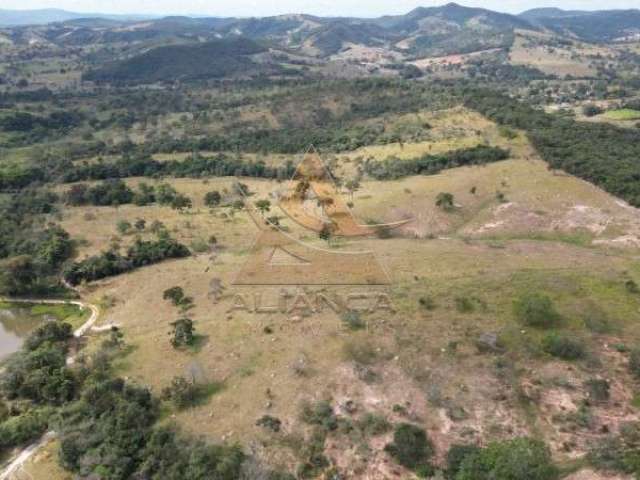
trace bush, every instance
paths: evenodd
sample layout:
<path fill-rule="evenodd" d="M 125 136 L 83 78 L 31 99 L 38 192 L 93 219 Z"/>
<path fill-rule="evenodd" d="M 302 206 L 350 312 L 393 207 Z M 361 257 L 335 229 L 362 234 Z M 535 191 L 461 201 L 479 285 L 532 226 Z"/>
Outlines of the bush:
<path fill-rule="evenodd" d="M 518 438 L 510 440 L 493 443 L 473 454 L 468 455 L 464 458 L 454 479 L 459 480 L 555 480 L 558 476 L 558 471 L 552 462 L 549 449 L 543 442 L 528 438 Z"/>
<path fill-rule="evenodd" d="M 211 208 L 216 207 L 219 205 L 222 199 L 221 194 L 217 191 L 211 191 L 206 193 L 204 199 L 204 203 L 206 206 Z"/>
<path fill-rule="evenodd" d="M 47 407 L 46 409 L 34 410 L 28 412 L 17 416 L 12 417 L 0 424 L 0 450 L 19 446 L 39 438 L 47 429 L 51 410 Z"/>
<path fill-rule="evenodd" d="M 424 430 L 412 424 L 403 423 L 396 426 L 394 434 L 393 442 L 388 444 L 385 449 L 399 464 L 414 471 L 419 469 L 422 471 L 430 469 L 430 460 L 433 455 L 434 451 L 433 447 Z"/>
<path fill-rule="evenodd" d="M 183 377 L 177 376 L 173 378 L 170 386 L 166 387 L 162 390 L 162 399 L 173 402 L 175 406 L 182 409 L 193 405 L 197 399 L 199 391 L 198 387 L 194 383 L 190 382 Z"/>
<path fill-rule="evenodd" d="M 121 220 L 117 222 L 117 228 L 118 232 L 122 235 L 126 235 L 130 232 L 132 227 L 131 223 L 125 220 Z"/>
<path fill-rule="evenodd" d="M 431 296 L 424 296 L 419 299 L 419 305 L 424 309 L 430 311 L 434 310 L 437 308 L 437 304 Z"/>
<path fill-rule="evenodd" d="M 342 314 L 341 319 L 344 325 L 351 330 L 355 331 L 356 330 L 364 329 L 366 325 L 364 321 L 362 320 L 359 312 L 354 310 L 349 310 Z"/>
<path fill-rule="evenodd" d="M 170 300 L 175 306 L 179 306 L 185 298 L 184 290 L 179 286 L 175 286 L 167 289 L 163 292 L 163 300 Z"/>
<path fill-rule="evenodd" d="M 278 418 L 268 415 L 263 415 L 256 423 L 256 425 L 272 431 L 276 433 L 280 431 L 282 422 Z"/>
<path fill-rule="evenodd" d="M 338 424 L 337 418 L 330 403 L 325 401 L 320 401 L 312 404 L 305 401 L 302 405 L 301 414 L 301 420 L 308 424 L 321 426 L 327 431 L 336 429 Z"/>
<path fill-rule="evenodd" d="M 621 472 L 627 474 L 635 474 L 635 479 L 640 473 L 640 423 L 636 422 L 622 424 L 618 435 L 604 438 L 593 443 L 587 455 L 587 459 L 592 466 L 600 470 Z"/>
<path fill-rule="evenodd" d="M 476 455 L 480 452 L 480 448 L 474 445 L 467 445 L 453 444 L 447 453 L 446 464 L 447 462 L 446 474 L 446 478 L 450 479 L 454 479 L 460 470 L 462 465 L 466 458 L 471 456 Z"/>
<path fill-rule="evenodd" d="M 357 422 L 357 427 L 366 435 L 371 436 L 382 435 L 391 429 L 391 425 L 384 416 L 378 415 L 371 413 L 365 413 Z"/>
<path fill-rule="evenodd" d="M 640 287 L 638 287 L 638 284 L 632 279 L 630 279 L 625 282 L 625 287 L 628 292 L 634 294 L 640 293 Z"/>
<path fill-rule="evenodd" d="M 558 312 L 556 311 L 552 301 L 548 296 L 537 293 L 526 293 L 514 302 L 514 312 L 517 318 L 526 325 L 538 328 L 548 328 L 556 326 L 560 323 L 561 318 Z"/>
<path fill-rule="evenodd" d="M 454 207 L 454 198 L 453 194 L 446 192 L 442 192 L 437 195 L 435 204 L 440 208 L 446 211 L 451 211 Z"/>
<path fill-rule="evenodd" d="M 193 345 L 195 340 L 195 328 L 192 320 L 188 318 L 181 318 L 171 323 L 172 329 L 170 333 L 171 337 L 171 343 L 174 348 L 178 348 Z"/>
<path fill-rule="evenodd" d="M 542 342 L 543 350 L 550 355 L 566 360 L 576 360 L 584 357 L 585 353 L 584 347 L 577 341 L 570 338 L 553 333 L 549 333 L 544 338 Z"/>
<path fill-rule="evenodd" d="M 470 298 L 466 297 L 461 297 L 459 296 L 454 299 L 455 306 L 457 311 L 461 313 L 469 313 L 474 311 L 475 307 L 473 302 Z"/>

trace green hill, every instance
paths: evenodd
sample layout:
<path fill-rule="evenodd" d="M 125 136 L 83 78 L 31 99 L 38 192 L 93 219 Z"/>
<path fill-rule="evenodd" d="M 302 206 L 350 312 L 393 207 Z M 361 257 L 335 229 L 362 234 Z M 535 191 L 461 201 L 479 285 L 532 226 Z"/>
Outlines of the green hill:
<path fill-rule="evenodd" d="M 264 47 L 253 41 L 243 38 L 235 39 L 216 40 L 194 45 L 176 45 L 159 47 L 137 56 L 125 60 L 114 62 L 85 74 L 83 79 L 100 83 L 108 82 L 112 83 L 135 84 L 216 78 L 220 78 L 233 75 L 252 76 L 262 73 L 274 73 L 278 68 L 269 65 L 256 63 L 249 56 L 266 51 Z"/>

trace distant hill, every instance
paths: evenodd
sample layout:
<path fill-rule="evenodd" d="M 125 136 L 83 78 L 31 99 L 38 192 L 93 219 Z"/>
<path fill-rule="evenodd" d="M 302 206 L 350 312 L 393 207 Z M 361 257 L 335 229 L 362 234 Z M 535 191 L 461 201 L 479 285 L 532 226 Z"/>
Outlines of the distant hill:
<path fill-rule="evenodd" d="M 0 26 L 38 25 L 84 18 L 95 18 L 128 21 L 156 18 L 158 16 L 148 15 L 118 15 L 71 12 L 59 9 L 18 10 L 12 10 L 0 9 Z"/>
<path fill-rule="evenodd" d="M 103 53 L 99 60 L 121 60 L 120 45 L 127 44 L 127 55 L 141 61 L 135 54 L 163 47 L 185 45 L 201 55 L 200 43 L 244 39 L 270 45 L 288 55 L 306 57 L 293 59 L 300 64 L 330 59 L 335 55 L 351 49 L 359 55 L 382 56 L 393 61 L 492 51 L 490 55 L 498 55 L 512 47 L 517 29 L 553 32 L 562 41 L 577 39 L 589 42 L 607 42 L 640 37 L 640 10 L 585 11 L 554 8 L 538 8 L 514 15 L 449 3 L 438 7 L 419 7 L 405 14 L 372 18 L 335 18 L 296 14 L 249 18 L 229 18 L 172 16 L 160 18 L 74 13 L 61 10 L 10 11 L 0 9 L 0 25 L 14 24 L 19 26 L 3 27 L 2 37 L 18 48 L 35 44 L 64 47 L 96 46 Z M 130 69 L 125 64 L 113 63 L 88 75 L 132 80 L 131 75 L 121 73 Z M 203 67 L 188 66 L 188 77 Z"/>
<path fill-rule="evenodd" d="M 486 9 L 465 7 L 454 3 L 439 7 L 418 8 L 405 15 L 382 17 L 372 21 L 378 25 L 405 38 L 403 48 L 407 48 L 417 56 L 435 56 L 511 46 L 513 40 L 513 31 L 517 28 L 536 29 L 528 21 L 513 15 L 495 12 Z"/>
<path fill-rule="evenodd" d="M 625 10 L 607 10 L 590 12 L 582 11 L 566 11 L 558 9 L 538 9 L 525 12 L 519 17 L 560 34 L 572 36 L 591 42 L 607 42 L 629 38 L 640 38 L 640 10 L 635 9 Z"/>
<path fill-rule="evenodd" d="M 573 10 L 565 10 L 558 8 L 537 8 L 528 10 L 520 14 L 519 17 L 528 21 L 535 21 L 539 19 L 552 18 L 560 18 L 571 17 L 589 14 L 589 11 Z"/>
<path fill-rule="evenodd" d="M 263 73 L 277 73 L 279 67 L 254 61 L 250 56 L 266 51 L 266 48 L 251 40 L 244 38 L 215 40 L 199 44 L 162 46 L 128 59 L 109 63 L 84 75 L 84 79 L 101 83 L 140 84 L 160 82 L 172 82 L 178 80 L 193 80 L 236 76 L 248 77 Z"/>

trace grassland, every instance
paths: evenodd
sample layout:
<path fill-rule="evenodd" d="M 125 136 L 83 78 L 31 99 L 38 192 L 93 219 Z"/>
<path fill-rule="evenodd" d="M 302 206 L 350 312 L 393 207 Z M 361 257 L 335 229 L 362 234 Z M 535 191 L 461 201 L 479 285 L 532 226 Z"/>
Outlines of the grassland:
<path fill-rule="evenodd" d="M 630 278 L 640 283 L 640 267 L 636 259 L 640 221 L 636 211 L 587 183 L 548 168 L 540 161 L 522 134 L 504 136 L 496 126 L 474 113 L 457 110 L 420 115 L 414 122 L 429 122 L 432 141 L 370 147 L 336 156 L 338 170 L 347 178 L 355 172 L 359 158 L 409 157 L 481 142 L 510 148 L 511 159 L 491 165 L 448 170 L 439 175 L 382 182 L 364 181 L 353 199 L 357 218 L 391 221 L 412 215 L 415 221 L 385 240 L 336 241 L 332 249 L 373 249 L 394 280 L 388 290 L 396 310 L 362 314 L 368 328 L 357 332 L 347 329 L 339 315 L 327 309 L 309 316 L 304 311 L 258 314 L 232 308 L 236 294 L 261 295 L 264 305 L 277 303 L 281 288 L 234 287 L 233 277 L 249 255 L 256 231 L 248 217 L 225 206 L 211 210 L 201 203 L 206 191 L 231 189 L 231 179 L 170 179 L 172 186 L 194 199 L 194 207 L 185 214 L 159 206 L 81 207 L 65 208 L 61 225 L 73 235 L 87 240 L 79 245 L 80 256 L 96 253 L 113 244 L 118 220 L 161 220 L 178 239 L 188 244 L 215 235 L 219 245 L 185 260 L 166 262 L 82 287 L 83 296 L 106 307 L 103 320 L 120 324 L 131 347 L 117 363 L 117 372 L 152 386 L 157 393 L 177 374 L 222 386 L 206 403 L 187 410 L 173 410 L 166 419 L 213 440 L 255 442 L 262 458 L 272 465 L 295 466 L 306 430 L 297 417 L 301 401 L 328 399 L 340 410 L 349 399 L 363 412 L 375 412 L 394 422 L 409 419 L 424 426 L 435 444 L 439 461 L 452 443 L 503 438 L 519 434 L 538 434 L 546 438 L 559 462 L 570 462 L 585 452 L 584 430 L 567 431 L 556 418 L 560 407 L 576 411 L 585 394 L 581 384 L 594 376 L 612 379 L 612 402 L 592 410 L 598 422 L 609 419 L 612 425 L 639 415 L 630 404 L 636 385 L 621 368 L 626 358 L 611 345 L 640 343 L 640 297 L 624 288 Z M 563 318 L 559 331 L 579 338 L 600 364 L 584 361 L 569 365 L 544 355 L 541 346 L 542 332 L 523 326 L 514 318 L 512 301 L 528 290 L 549 294 Z M 335 435 L 326 449 L 332 461 L 349 471 L 375 478 L 396 478 L 381 451 L 388 435 L 355 443 L 347 436 Z M 186 351 L 172 349 L 168 339 L 169 325 L 181 313 L 162 298 L 162 291 L 178 284 L 196 304 L 188 313 L 201 337 L 198 348 Z M 505 345 L 505 356 L 479 355 L 474 345 L 480 334 L 496 331 Z M 245 179 L 256 201 L 281 188 L 276 182 Z M 264 413 L 280 418 L 284 424 L 281 433 L 269 433 L 254 424 Z M 456 207 L 447 213 L 435 206 L 435 197 L 443 190 L 454 194 Z M 598 333 L 584 327 L 595 310 L 604 320 L 607 330 Z M 319 245 L 318 240 L 283 220 L 293 235 Z M 220 295 L 212 295 L 211 283 L 216 278 L 224 288 Z M 325 293 L 343 295 L 345 289 L 325 287 Z M 124 246 L 135 237 L 131 235 L 118 239 Z M 461 408 L 465 415 L 452 415 L 452 407 Z M 429 310 L 421 306 L 420 299 L 430 299 Z M 290 286 L 288 295 L 301 291 Z"/>
<path fill-rule="evenodd" d="M 619 121 L 627 121 L 636 120 L 640 119 L 640 111 L 626 108 L 628 109 L 623 109 L 611 110 L 605 113 L 604 115 L 607 119 Z"/>
<path fill-rule="evenodd" d="M 596 72 L 591 63 L 591 58 L 597 55 L 612 55 L 613 51 L 605 47 L 599 47 L 575 41 L 571 47 L 552 45 L 552 37 L 537 32 L 523 31 L 517 31 L 514 43 L 510 51 L 510 60 L 512 64 L 532 66 L 548 74 L 556 75 L 560 77 L 565 77 L 570 75 L 574 77 L 593 77 Z"/>

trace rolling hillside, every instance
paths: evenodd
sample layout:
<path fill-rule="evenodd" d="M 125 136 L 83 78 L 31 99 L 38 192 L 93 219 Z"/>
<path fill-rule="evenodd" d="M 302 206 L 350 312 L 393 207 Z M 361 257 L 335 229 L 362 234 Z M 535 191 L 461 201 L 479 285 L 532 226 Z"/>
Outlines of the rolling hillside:
<path fill-rule="evenodd" d="M 277 67 L 261 65 L 253 61 L 249 56 L 265 51 L 265 48 L 250 40 L 240 38 L 228 40 L 217 40 L 195 45 L 163 46 L 126 60 L 115 62 L 89 72 L 85 75 L 85 79 L 99 83 L 107 82 L 132 84 L 207 78 L 217 78 L 237 74 L 247 76 L 269 72 L 274 73 Z"/>

